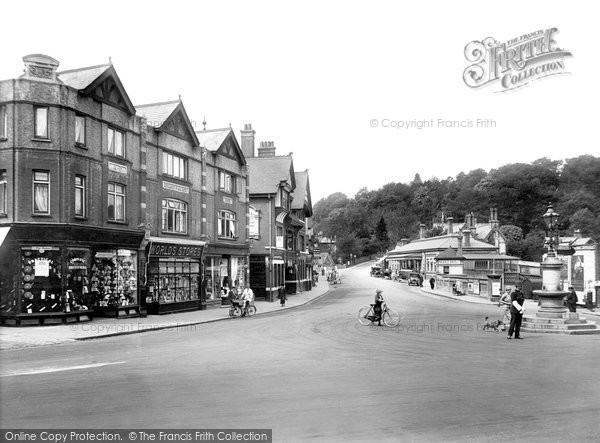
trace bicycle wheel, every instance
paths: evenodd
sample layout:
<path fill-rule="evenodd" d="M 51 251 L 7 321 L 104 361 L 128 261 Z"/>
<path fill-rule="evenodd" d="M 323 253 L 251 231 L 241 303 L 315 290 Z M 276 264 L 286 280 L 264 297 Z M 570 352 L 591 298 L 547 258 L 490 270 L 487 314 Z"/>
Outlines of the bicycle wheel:
<path fill-rule="evenodd" d="M 361 324 L 366 326 L 373 322 L 372 321 L 371 319 L 373 315 L 372 308 L 369 306 L 360 309 L 358 315 L 358 320 Z"/>
<path fill-rule="evenodd" d="M 242 313 L 242 311 L 239 306 L 236 306 L 233 310 L 232 317 L 240 317 Z"/>
<path fill-rule="evenodd" d="M 384 312 L 383 317 L 383 321 L 386 326 L 390 327 L 394 327 L 398 325 L 400 321 L 400 314 L 392 309 L 389 308 Z"/>
<path fill-rule="evenodd" d="M 247 309 L 247 314 L 249 317 L 254 315 L 256 312 L 256 307 L 254 306 L 249 306 Z"/>

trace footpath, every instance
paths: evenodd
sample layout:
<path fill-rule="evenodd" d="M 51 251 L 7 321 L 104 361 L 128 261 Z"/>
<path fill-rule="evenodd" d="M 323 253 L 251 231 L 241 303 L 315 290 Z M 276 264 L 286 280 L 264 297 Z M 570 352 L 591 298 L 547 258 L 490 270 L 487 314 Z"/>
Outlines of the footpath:
<path fill-rule="evenodd" d="M 90 322 L 45 326 L 15 327 L 0 326 L 0 350 L 10 350 L 49 345 L 81 340 L 88 340 L 167 329 L 183 328 L 187 326 L 219 321 L 241 321 L 245 319 L 237 319 L 229 317 L 229 306 L 205 310 L 159 315 L 136 318 L 96 318 Z M 329 284 L 325 281 L 319 281 L 317 286 L 309 291 L 288 295 L 285 307 L 281 307 L 279 302 L 255 301 L 258 316 L 263 314 L 292 309 L 309 303 L 327 294 L 329 290 Z"/>
<path fill-rule="evenodd" d="M 497 302 L 492 302 L 486 298 L 468 295 L 457 295 L 451 294 L 445 291 L 421 287 L 421 291 L 428 294 L 451 299 L 463 302 L 487 305 L 492 306 L 497 306 Z M 577 305 L 577 312 L 593 321 L 598 319 L 600 316 L 600 308 L 597 308 L 593 311 L 585 308 L 581 305 Z M 535 300 L 525 300 L 525 309 L 527 314 L 537 312 L 538 306 L 538 302 Z"/>

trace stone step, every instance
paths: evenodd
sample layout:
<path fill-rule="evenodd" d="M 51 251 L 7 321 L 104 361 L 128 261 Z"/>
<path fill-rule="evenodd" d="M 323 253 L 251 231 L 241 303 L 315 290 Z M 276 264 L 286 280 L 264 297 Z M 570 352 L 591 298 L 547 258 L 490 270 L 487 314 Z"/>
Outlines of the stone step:
<path fill-rule="evenodd" d="M 577 335 L 587 335 L 600 334 L 600 328 L 590 329 L 569 330 L 557 329 L 531 329 L 522 327 L 521 330 L 522 332 L 543 333 L 554 334 Z"/>
<path fill-rule="evenodd" d="M 533 317 L 527 317 L 523 319 L 523 323 L 529 323 L 552 324 L 580 324 L 589 323 L 594 324 L 594 322 L 588 322 L 586 318 L 582 317 L 578 319 L 551 318 Z"/>
<path fill-rule="evenodd" d="M 534 323 L 524 322 L 521 328 L 527 328 L 533 330 L 574 330 L 595 329 L 598 327 L 594 324 L 552 324 Z"/>

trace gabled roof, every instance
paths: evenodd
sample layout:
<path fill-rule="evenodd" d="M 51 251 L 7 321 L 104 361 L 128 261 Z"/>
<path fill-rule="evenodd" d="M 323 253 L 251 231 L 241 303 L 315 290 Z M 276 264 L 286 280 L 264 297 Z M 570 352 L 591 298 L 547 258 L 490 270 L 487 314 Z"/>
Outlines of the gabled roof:
<path fill-rule="evenodd" d="M 460 236 L 456 234 L 451 235 L 447 235 L 414 240 L 409 243 L 402 246 L 398 246 L 393 250 L 389 252 L 389 255 L 393 255 L 413 252 L 434 251 L 444 251 L 450 247 L 458 250 L 458 239 Z M 463 241 L 462 248 L 464 252 L 472 250 L 482 250 L 495 251 L 496 247 L 485 242 L 472 238 L 471 237 L 469 246 L 466 246 Z"/>
<path fill-rule="evenodd" d="M 175 136 L 190 139 L 195 146 L 199 146 L 199 141 L 186 111 L 180 98 L 179 100 L 156 103 L 140 105 L 136 106 L 136 111 L 138 115 L 145 118 L 148 125 L 153 127 L 158 131 L 165 132 Z"/>
<path fill-rule="evenodd" d="M 136 113 L 147 120 L 147 125 L 156 128 L 160 128 L 167 119 L 173 113 L 180 103 L 179 99 L 172 101 L 147 104 L 136 105 Z"/>
<path fill-rule="evenodd" d="M 452 259 L 461 260 L 465 258 L 464 256 L 458 254 L 457 250 L 456 250 L 451 247 L 450 247 L 445 250 L 439 254 L 437 255 L 436 259 L 440 260 L 441 259 Z"/>
<path fill-rule="evenodd" d="M 291 186 L 292 190 L 296 187 L 294 170 L 293 169 L 293 161 L 290 155 L 284 156 L 262 157 L 252 157 L 247 159 L 250 177 L 250 194 L 272 194 L 278 191 L 281 182 L 285 181 Z"/>
<path fill-rule="evenodd" d="M 59 79 L 65 84 L 76 89 L 82 93 L 93 97 L 98 100 L 119 108 L 134 116 L 135 109 L 113 65 L 108 64 L 57 72 Z"/>
<path fill-rule="evenodd" d="M 312 206 L 309 182 L 308 170 L 299 172 L 295 172 L 296 187 L 293 193 L 292 209 L 306 209 L 306 216 L 311 217 L 313 213 L 312 210 Z"/>
<path fill-rule="evenodd" d="M 195 131 L 201 146 L 216 154 L 221 154 L 233 158 L 237 158 L 241 165 L 247 164 L 246 159 L 240 147 L 234 132 L 231 128 L 223 128 L 218 129 Z"/>
<path fill-rule="evenodd" d="M 112 66 L 111 64 L 100 65 L 57 72 L 61 81 L 66 84 L 78 90 L 82 90 L 89 86 L 91 83 Z"/>
<path fill-rule="evenodd" d="M 580 246 L 593 245 L 597 244 L 594 239 L 589 237 L 579 237 L 574 236 L 570 237 L 560 237 L 560 243 L 559 248 L 570 248 Z"/>

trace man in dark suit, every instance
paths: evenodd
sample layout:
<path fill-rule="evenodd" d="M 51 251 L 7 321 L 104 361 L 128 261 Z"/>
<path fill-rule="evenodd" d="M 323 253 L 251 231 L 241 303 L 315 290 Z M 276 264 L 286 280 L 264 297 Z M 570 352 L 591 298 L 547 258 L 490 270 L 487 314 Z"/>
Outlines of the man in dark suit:
<path fill-rule="evenodd" d="M 521 339 L 520 334 L 520 329 L 523 315 L 524 311 L 523 306 L 524 300 L 524 296 L 521 290 L 522 286 L 519 284 L 517 284 L 514 291 L 511 294 L 511 307 L 510 305 L 511 318 L 510 327 L 508 333 L 507 339 L 511 339 L 514 331 L 515 339 Z"/>
<path fill-rule="evenodd" d="M 570 312 L 576 312 L 576 308 L 578 300 L 578 297 L 573 287 L 571 285 L 569 288 L 569 294 L 566 298 L 566 303 L 568 308 Z"/>

